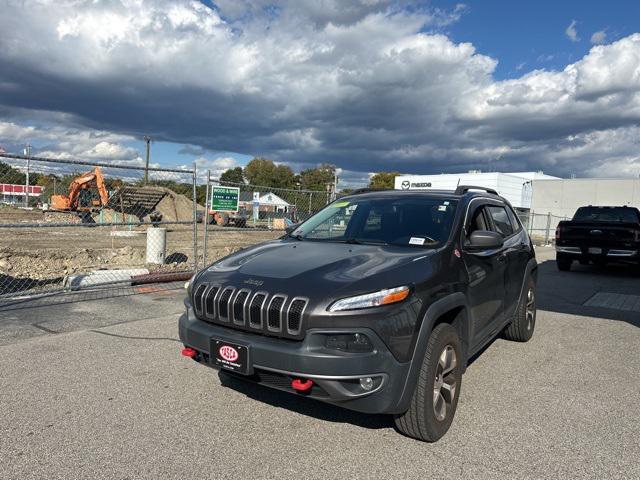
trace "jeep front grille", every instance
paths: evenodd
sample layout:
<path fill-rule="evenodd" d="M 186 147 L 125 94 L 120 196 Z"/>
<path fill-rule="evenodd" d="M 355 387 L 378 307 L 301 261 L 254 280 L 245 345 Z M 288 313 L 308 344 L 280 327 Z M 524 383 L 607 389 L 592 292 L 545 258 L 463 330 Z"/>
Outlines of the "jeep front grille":
<path fill-rule="evenodd" d="M 283 306 L 286 300 L 286 297 L 282 295 L 274 295 L 271 300 L 267 312 L 267 326 L 269 331 L 277 332 L 281 330 L 281 322 L 282 312 Z"/>
<path fill-rule="evenodd" d="M 213 323 L 222 323 L 232 328 L 291 338 L 301 338 L 304 314 L 308 304 L 308 298 L 295 297 L 290 300 L 287 295 L 279 293 L 273 295 L 264 291 L 254 292 L 248 289 L 237 289 L 232 286 L 224 286 L 201 284 L 194 289 L 193 298 L 194 309 L 197 317 L 205 321 Z"/>
<path fill-rule="evenodd" d="M 302 314 L 306 307 L 307 303 L 307 299 L 298 298 L 294 298 L 291 302 L 288 309 L 287 316 L 287 329 L 289 333 L 294 334 L 299 333 L 302 320 Z"/>
<path fill-rule="evenodd" d="M 245 310 L 246 302 L 251 291 L 244 289 L 238 292 L 233 303 L 233 319 L 234 323 L 242 325 L 245 323 Z"/>
<path fill-rule="evenodd" d="M 222 292 L 218 304 L 218 308 L 217 317 L 221 320 L 225 322 L 229 322 L 229 301 L 232 295 L 235 290 L 233 287 L 226 287 Z"/>
<path fill-rule="evenodd" d="M 202 315 L 202 305 L 203 297 L 204 293 L 207 288 L 207 284 L 200 284 L 195 290 L 193 297 L 193 304 L 195 311 L 198 316 Z"/>
<path fill-rule="evenodd" d="M 215 286 L 211 286 L 207 291 L 204 300 L 204 315 L 209 318 L 214 318 L 215 314 L 215 297 L 219 291 L 219 287 Z"/>

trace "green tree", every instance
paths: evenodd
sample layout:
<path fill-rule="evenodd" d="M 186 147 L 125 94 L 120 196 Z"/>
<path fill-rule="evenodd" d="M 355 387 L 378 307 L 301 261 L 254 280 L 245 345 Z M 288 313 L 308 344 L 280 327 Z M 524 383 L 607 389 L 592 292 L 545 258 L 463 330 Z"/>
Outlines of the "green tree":
<path fill-rule="evenodd" d="M 300 187 L 306 190 L 310 190 L 327 191 L 327 185 L 333 185 L 334 181 L 335 167 L 332 165 L 322 164 L 317 167 L 304 170 L 298 175 Z"/>
<path fill-rule="evenodd" d="M 19 170 L 4 162 L 0 162 L 0 183 L 14 184 L 18 184 L 23 185 L 26 180 L 26 176 Z M 31 178 L 30 181 L 31 184 Z"/>
<path fill-rule="evenodd" d="M 245 167 L 244 174 L 249 183 L 252 185 L 276 188 L 293 188 L 295 184 L 295 177 L 292 170 L 288 166 L 282 165 L 277 165 L 272 161 L 268 159 L 257 157 L 250 161 Z"/>
<path fill-rule="evenodd" d="M 227 170 L 220 175 L 220 182 L 227 182 L 231 183 L 240 184 L 244 183 L 244 176 L 243 171 L 241 167 L 236 167 Z"/>
<path fill-rule="evenodd" d="M 395 177 L 399 176 L 401 174 L 398 172 L 378 172 L 370 178 L 369 188 L 376 189 L 393 189 Z"/>

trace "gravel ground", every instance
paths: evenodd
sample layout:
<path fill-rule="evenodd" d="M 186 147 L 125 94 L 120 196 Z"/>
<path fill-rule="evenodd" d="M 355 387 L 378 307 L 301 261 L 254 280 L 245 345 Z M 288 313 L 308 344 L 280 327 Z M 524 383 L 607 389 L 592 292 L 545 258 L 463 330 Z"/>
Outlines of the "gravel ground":
<path fill-rule="evenodd" d="M 582 306 L 595 292 L 636 293 L 639 277 L 617 269 L 600 272 L 582 266 L 571 272 L 556 272 L 549 250 L 540 249 L 539 310 L 536 334 L 527 345 L 497 340 L 466 370 L 457 415 L 450 432 L 437 444 L 420 443 L 397 434 L 389 417 L 358 414 L 262 388 L 232 382 L 222 387 L 216 372 L 180 357 L 176 328 L 182 293 L 174 291 L 0 312 L 0 404 L 0 479 L 49 478 L 292 478 L 640 478 L 640 355 L 640 320 L 635 313 Z"/>

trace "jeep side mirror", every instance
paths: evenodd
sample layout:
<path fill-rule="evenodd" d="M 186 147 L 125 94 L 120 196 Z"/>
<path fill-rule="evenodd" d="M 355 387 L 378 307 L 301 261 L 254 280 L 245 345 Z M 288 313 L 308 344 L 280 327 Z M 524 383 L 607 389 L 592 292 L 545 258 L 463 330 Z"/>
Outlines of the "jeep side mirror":
<path fill-rule="evenodd" d="M 467 247 L 471 250 L 487 250 L 498 249 L 502 247 L 504 242 L 502 237 L 499 233 L 492 231 L 478 230 L 471 233 Z"/>

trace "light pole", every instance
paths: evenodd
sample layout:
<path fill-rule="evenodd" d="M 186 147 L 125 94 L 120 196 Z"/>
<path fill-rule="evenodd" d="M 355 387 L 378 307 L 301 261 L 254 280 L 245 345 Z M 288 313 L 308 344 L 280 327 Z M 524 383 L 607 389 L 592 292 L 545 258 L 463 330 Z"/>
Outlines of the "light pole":
<path fill-rule="evenodd" d="M 151 138 L 152 137 L 144 135 L 143 139 L 146 143 L 146 163 L 144 180 L 144 184 L 147 185 L 148 183 L 148 172 L 150 156 L 150 146 Z"/>
<path fill-rule="evenodd" d="M 24 153 L 27 158 L 26 178 L 25 183 L 25 207 L 28 207 L 29 193 L 30 171 L 30 165 L 31 147 L 30 143 L 25 145 Z"/>

